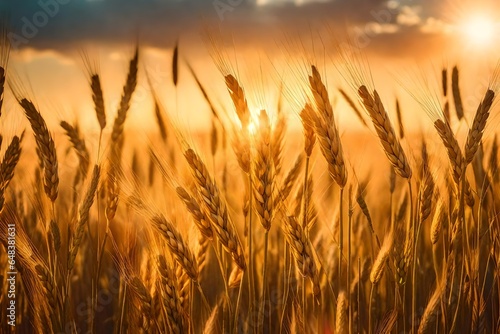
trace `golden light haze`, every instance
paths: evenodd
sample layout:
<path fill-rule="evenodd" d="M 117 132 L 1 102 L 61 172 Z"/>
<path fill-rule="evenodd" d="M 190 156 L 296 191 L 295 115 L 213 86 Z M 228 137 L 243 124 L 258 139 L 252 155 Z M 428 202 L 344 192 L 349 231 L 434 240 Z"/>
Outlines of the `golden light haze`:
<path fill-rule="evenodd" d="M 489 78 L 500 56 L 498 4 L 493 2 L 475 3 L 472 11 L 469 2 L 440 2 L 432 8 L 445 8 L 437 18 L 426 6 L 426 1 L 410 4 L 391 0 L 382 7 L 366 11 L 364 21 L 347 17 L 343 23 L 323 21 L 316 23 L 311 15 L 315 9 L 330 5 L 315 2 L 304 4 L 304 17 L 297 16 L 286 1 L 258 3 L 261 14 L 251 28 L 246 21 L 238 22 L 245 8 L 235 8 L 222 23 L 209 24 L 203 23 L 180 34 L 180 80 L 176 93 L 171 78 L 171 55 L 173 46 L 157 46 L 146 33 L 138 38 L 142 57 L 138 87 L 135 94 L 127 127 L 148 130 L 155 127 L 152 100 L 144 69 L 150 73 L 154 87 L 166 109 L 182 125 L 195 131 L 206 131 L 210 122 L 210 111 L 185 65 L 185 60 L 191 64 L 217 106 L 228 106 L 230 101 L 221 74 L 214 65 L 205 36 L 210 29 L 222 35 L 225 43 L 217 47 L 229 55 L 247 90 L 255 93 L 249 97 L 249 104 L 257 111 L 263 108 L 274 109 L 277 104 L 282 78 L 286 78 L 283 101 L 284 110 L 296 116 L 303 100 L 302 88 L 307 82 L 307 73 L 303 65 L 311 61 L 316 64 L 326 78 L 337 108 L 337 115 L 341 128 L 360 129 L 360 123 L 336 92 L 339 87 L 356 96 L 342 72 L 343 65 L 338 56 L 340 46 L 346 40 L 359 46 L 361 54 L 368 59 L 375 85 L 379 90 L 390 113 L 394 112 L 395 98 L 400 99 L 404 118 L 417 129 L 429 126 L 421 108 L 405 91 L 423 86 L 422 78 L 435 78 L 429 85 L 439 88 L 440 72 L 443 67 L 459 66 L 464 78 L 475 78 L 461 81 L 466 112 L 473 113 L 488 84 Z M 100 71 L 107 111 L 110 119 L 116 110 L 125 78 L 127 63 L 133 51 L 135 40 L 131 37 L 127 41 L 119 40 L 108 43 L 89 40 L 72 43 L 70 47 L 26 47 L 13 51 L 10 65 L 21 81 L 28 86 L 43 113 L 58 114 L 60 119 L 78 119 L 85 128 L 97 129 L 87 75 L 81 54 L 88 53 L 91 60 L 97 63 Z M 22 122 L 22 116 L 12 98 L 7 96 L 7 117 L 13 122 Z M 280 9 L 283 13 L 283 21 L 276 17 Z M 295 29 L 290 20 L 295 17 L 297 21 Z M 299 118 L 291 116 L 292 124 Z"/>

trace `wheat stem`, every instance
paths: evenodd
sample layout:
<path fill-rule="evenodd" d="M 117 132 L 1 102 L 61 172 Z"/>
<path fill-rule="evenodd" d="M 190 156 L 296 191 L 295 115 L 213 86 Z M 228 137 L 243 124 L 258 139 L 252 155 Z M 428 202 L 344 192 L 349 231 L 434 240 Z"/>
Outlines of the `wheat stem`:
<path fill-rule="evenodd" d="M 234 333 L 238 333 L 238 328 L 239 328 L 238 324 L 239 318 L 239 309 L 240 303 L 243 287 L 243 278 L 242 276 L 238 289 L 238 293 L 236 305 L 234 315 L 234 321 L 233 323 Z M 244 275 L 244 271 L 243 274 L 241 275 Z"/>
<path fill-rule="evenodd" d="M 264 251 L 263 274 L 263 279 L 261 299 L 259 310 L 259 329 L 263 330 L 265 306 L 267 282 L 267 270 L 268 254 L 269 234 L 269 230 L 265 230 L 264 239 Z"/>
<path fill-rule="evenodd" d="M 368 334 L 372 334 L 372 307 L 373 293 L 375 288 L 375 284 L 372 283 L 371 286 L 370 292 L 368 312 L 369 312 L 368 320 L 369 330 L 368 329 Z"/>
<path fill-rule="evenodd" d="M 414 217 L 413 197 L 413 193 L 411 179 L 408 179 L 408 184 L 410 203 L 410 212 L 409 221 L 410 231 L 414 231 L 415 234 Z M 412 309 L 411 324 L 411 333 L 414 334 L 415 330 L 416 322 L 416 296 L 413 292 L 412 295 L 412 304 L 411 311 Z M 414 285 L 417 283 L 413 281 L 412 280 L 412 284 Z M 416 254 L 413 254 L 414 259 L 416 256 Z"/>
<path fill-rule="evenodd" d="M 341 285 L 342 277 L 342 273 L 343 251 L 343 205 L 344 189 L 342 186 L 340 189 L 339 216 L 339 253 L 338 274 L 338 292 L 340 293 L 342 287 Z"/>
<path fill-rule="evenodd" d="M 347 273 L 347 283 L 346 287 L 349 288 L 351 285 L 351 242 L 352 222 L 352 218 L 354 210 L 352 200 L 352 189 L 350 186 L 348 197 L 349 204 L 348 219 L 348 250 Z M 351 293 L 350 289 L 346 289 L 348 300 L 348 320 L 349 318 L 348 330 L 349 334 L 353 333 L 352 332 L 352 316 Z"/>
<path fill-rule="evenodd" d="M 254 269 L 253 249 L 253 227 L 252 223 L 253 213 L 253 197 L 251 194 L 253 187 L 252 181 L 252 177 L 251 173 L 248 174 L 249 188 L 249 201 L 248 224 L 248 262 L 249 260 L 248 269 L 249 296 L 249 309 L 251 313 L 253 308 L 255 299 L 254 294 L 255 290 L 254 279 Z"/>

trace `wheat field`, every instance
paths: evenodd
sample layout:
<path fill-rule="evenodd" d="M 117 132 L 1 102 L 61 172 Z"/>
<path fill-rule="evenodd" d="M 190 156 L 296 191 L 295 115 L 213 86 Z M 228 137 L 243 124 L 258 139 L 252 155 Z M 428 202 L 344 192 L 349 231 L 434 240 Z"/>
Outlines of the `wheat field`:
<path fill-rule="evenodd" d="M 35 94 L 8 68 L 9 45 L 4 38 L 0 55 L 0 112 L 25 116 L 26 124 L 0 136 L 0 232 L 1 333 L 500 333 L 500 244 L 498 146 L 494 117 L 500 80 L 498 68 L 491 73 L 476 110 L 464 110 L 461 94 L 459 66 L 442 67 L 438 89 L 412 87 L 408 92 L 422 111 L 422 121 L 432 125 L 429 131 L 415 131 L 405 125 L 405 106 L 381 99 L 384 86 L 376 87 L 362 58 L 346 51 L 339 61 L 347 82 L 342 90 L 327 82 L 320 62 L 304 61 L 295 74 L 303 84 L 299 90 L 288 89 L 284 81 L 281 97 L 296 107 L 293 113 L 284 112 L 279 102 L 255 111 L 248 106 L 253 86 L 245 86 L 226 54 L 216 47 L 212 57 L 221 74 L 214 79 L 225 83 L 231 103 L 220 109 L 195 70 L 181 60 L 177 45 L 170 60 L 172 85 L 191 75 L 212 116 L 206 133 L 192 133 L 165 109 L 162 95 L 152 90 L 155 108 L 146 112 L 156 117 L 155 129 L 143 137 L 127 129 L 127 117 L 138 82 L 150 80 L 140 76 L 141 48 L 137 46 L 129 63 L 118 110 L 109 110 L 98 67 L 84 57 L 88 79 L 88 99 L 94 102 L 96 132 L 81 128 L 78 123 L 62 120 L 57 128 L 47 126 L 53 114 L 38 107 Z M 358 119 L 364 130 L 352 133 L 338 122 L 337 98 L 344 101 L 348 112 Z M 14 100 L 5 111 L 4 97 Z M 301 128 L 287 127 L 293 119 Z M 2 122 L 2 129 L 13 127 Z M 176 99 L 189 99 L 181 94 Z"/>

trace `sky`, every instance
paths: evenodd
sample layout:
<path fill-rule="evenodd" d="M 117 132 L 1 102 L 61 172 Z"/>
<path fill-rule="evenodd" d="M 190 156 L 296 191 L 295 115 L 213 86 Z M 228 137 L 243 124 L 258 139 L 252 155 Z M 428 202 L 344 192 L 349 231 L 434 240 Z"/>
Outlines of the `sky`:
<path fill-rule="evenodd" d="M 111 45 L 134 42 L 138 37 L 142 44 L 158 47 L 170 47 L 180 36 L 200 33 L 208 25 L 216 25 L 223 29 L 232 29 L 231 34 L 243 38 L 249 43 L 265 46 L 273 43 L 277 33 L 296 33 L 300 30 L 307 35 L 313 30 L 323 30 L 326 26 L 335 30 L 353 29 L 359 36 L 359 42 L 363 45 L 371 44 L 379 52 L 387 52 L 388 44 L 394 56 L 409 55 L 411 45 L 427 45 L 427 51 L 435 50 L 442 42 L 441 35 L 453 33 L 454 26 L 462 20 L 461 16 L 469 15 L 473 12 L 493 14 L 491 19 L 497 19 L 499 5 L 494 2 L 456 0 L 452 1 L 418 0 L 389 1 L 383 0 L 153 0 L 45 0 L 23 1 L 0 1 L 0 9 L 8 15 L 15 42 L 19 47 L 52 48 L 66 53 L 83 42 Z"/>
<path fill-rule="evenodd" d="M 463 74 L 475 79 L 463 82 L 465 90 L 471 90 L 471 109 L 488 73 L 500 58 L 500 5 L 499 1 L 440 0 L 157 0 L 42 0 L 36 1 L 0 0 L 0 14 L 7 23 L 12 50 L 9 69 L 32 89 L 32 98 L 58 118 L 72 117 L 87 122 L 96 122 L 86 115 L 92 114 L 92 103 L 82 53 L 98 65 L 103 82 L 107 107 L 111 114 L 116 108 L 125 78 L 128 61 L 136 44 L 140 46 L 142 68 L 132 116 L 141 124 L 153 114 L 144 68 L 148 70 L 153 80 L 154 89 L 158 90 L 167 109 L 183 116 L 190 127 L 203 128 L 210 114 L 184 63 L 190 63 L 215 100 L 223 106 L 229 101 L 223 85 L 223 78 L 214 65 L 209 39 L 217 39 L 216 50 L 226 50 L 248 91 L 256 91 L 253 101 L 256 109 L 275 102 L 284 77 L 290 82 L 287 96 L 293 95 L 293 86 L 299 86 L 300 75 L 305 76 L 304 64 L 314 62 L 321 68 L 331 88 L 349 87 L 339 68 L 339 50 L 347 43 L 354 45 L 368 60 L 377 86 L 389 103 L 397 95 L 404 100 L 411 101 L 405 93 L 404 81 L 418 73 L 433 73 L 437 78 L 441 67 L 460 64 Z M 177 91 L 171 84 L 170 64 L 173 47 L 177 41 L 179 45 L 181 60 L 181 77 Z M 340 115 L 349 126 L 357 126 L 352 117 Z M 298 108 L 290 100 L 289 109 Z"/>

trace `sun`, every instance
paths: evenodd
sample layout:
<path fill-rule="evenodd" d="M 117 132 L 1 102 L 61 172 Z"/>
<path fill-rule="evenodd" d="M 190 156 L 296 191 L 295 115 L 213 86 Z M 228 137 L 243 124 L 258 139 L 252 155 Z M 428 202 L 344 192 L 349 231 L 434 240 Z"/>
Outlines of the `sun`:
<path fill-rule="evenodd" d="M 475 45 L 480 46 L 485 46 L 489 45 L 494 42 L 497 36 L 498 32 L 498 24 L 491 19 L 485 15 L 475 15 L 465 20 L 461 26 L 462 32 L 467 41 Z"/>

